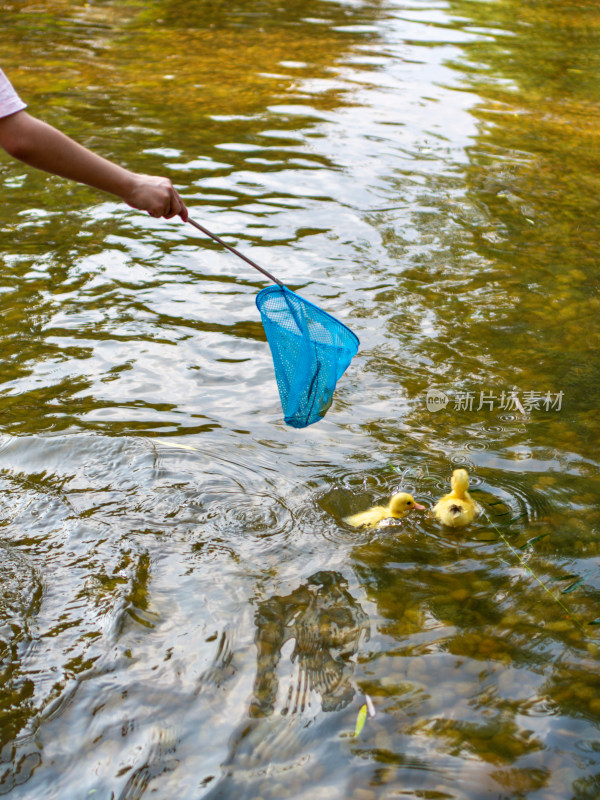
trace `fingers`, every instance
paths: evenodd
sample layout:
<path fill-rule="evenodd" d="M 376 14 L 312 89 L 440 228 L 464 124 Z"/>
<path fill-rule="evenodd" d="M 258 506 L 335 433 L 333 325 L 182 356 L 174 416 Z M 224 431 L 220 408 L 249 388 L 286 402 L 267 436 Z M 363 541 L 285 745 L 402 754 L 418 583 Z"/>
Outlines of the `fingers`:
<path fill-rule="evenodd" d="M 157 190 L 156 194 L 155 203 L 149 213 L 153 217 L 158 218 L 162 217 L 169 219 L 181 213 L 185 207 L 182 200 L 176 191 L 169 179 L 163 178 L 159 178 L 156 185 Z"/>
<path fill-rule="evenodd" d="M 170 219 L 178 215 L 183 221 L 187 221 L 188 211 L 182 199 L 168 178 L 143 175 L 135 175 L 133 189 L 124 199 L 133 207 L 145 211 L 154 218 L 165 218 Z"/>
<path fill-rule="evenodd" d="M 171 184 L 167 207 L 162 215 L 166 218 L 170 219 L 176 216 L 180 216 L 183 221 L 187 221 L 188 215 L 187 209 L 182 199 Z"/>
<path fill-rule="evenodd" d="M 174 196 L 176 202 L 172 202 L 171 206 L 172 216 L 178 215 L 185 222 L 188 218 L 188 210 L 179 194 L 173 189 Z"/>
<path fill-rule="evenodd" d="M 182 221 L 187 222 L 188 220 L 188 216 L 189 216 L 187 207 L 185 205 L 182 200 L 181 205 L 181 209 L 178 213 L 178 214 L 182 220 Z"/>

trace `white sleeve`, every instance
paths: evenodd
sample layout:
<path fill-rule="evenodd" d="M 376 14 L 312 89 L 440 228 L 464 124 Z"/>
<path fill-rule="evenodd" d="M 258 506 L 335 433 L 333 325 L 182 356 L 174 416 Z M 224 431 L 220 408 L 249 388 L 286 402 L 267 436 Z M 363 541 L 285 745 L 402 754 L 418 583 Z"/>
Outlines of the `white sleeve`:
<path fill-rule="evenodd" d="M 26 104 L 22 101 L 1 69 L 0 70 L 0 118 L 8 116 L 17 112 L 25 108 Z"/>

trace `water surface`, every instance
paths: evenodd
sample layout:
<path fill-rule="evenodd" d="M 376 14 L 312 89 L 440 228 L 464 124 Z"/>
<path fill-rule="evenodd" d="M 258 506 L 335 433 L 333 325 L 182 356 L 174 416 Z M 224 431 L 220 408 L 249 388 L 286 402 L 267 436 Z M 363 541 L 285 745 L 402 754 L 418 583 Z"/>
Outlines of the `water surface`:
<path fill-rule="evenodd" d="M 264 278 L 180 221 L 153 220 L 109 197 L 1 159 L 1 416 L 0 791 L 15 798 L 377 798 L 591 800 L 600 794 L 598 641 L 599 421 L 598 173 L 599 11 L 586 3 L 430 2 L 100 2 L 42 1 L 3 4 L 0 40 L 3 66 L 34 113 L 101 153 L 135 170 L 170 175 L 196 218 L 311 300 L 344 320 L 361 337 L 361 350 L 341 382 L 326 420 L 300 432 L 284 426 L 269 353 L 254 300 Z M 351 530 L 342 519 L 403 488 L 431 508 L 457 465 L 466 466 L 486 516 L 456 535 L 422 512 L 374 532 Z M 378 712 L 353 736 L 365 692 Z M 426 398 L 429 391 L 445 394 L 446 408 L 432 412 Z"/>

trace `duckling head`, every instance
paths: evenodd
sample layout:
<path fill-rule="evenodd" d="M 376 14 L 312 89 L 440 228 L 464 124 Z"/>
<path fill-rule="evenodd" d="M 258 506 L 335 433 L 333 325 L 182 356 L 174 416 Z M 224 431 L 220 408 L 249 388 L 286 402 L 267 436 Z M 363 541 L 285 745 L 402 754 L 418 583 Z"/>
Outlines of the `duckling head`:
<path fill-rule="evenodd" d="M 460 497 L 464 497 L 464 493 L 467 491 L 469 483 L 469 477 L 467 472 L 464 468 L 454 469 L 451 481 L 451 486 L 454 494 Z"/>
<path fill-rule="evenodd" d="M 389 506 L 390 515 L 395 518 L 401 518 L 414 509 L 421 510 L 426 510 L 425 506 L 418 504 L 410 494 L 403 492 L 395 494 L 391 499 Z"/>

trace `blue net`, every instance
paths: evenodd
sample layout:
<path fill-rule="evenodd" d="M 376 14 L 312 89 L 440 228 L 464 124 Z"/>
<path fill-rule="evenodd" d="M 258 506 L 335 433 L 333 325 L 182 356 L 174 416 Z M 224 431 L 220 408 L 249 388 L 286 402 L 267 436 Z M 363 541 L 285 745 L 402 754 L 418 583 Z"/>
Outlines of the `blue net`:
<path fill-rule="evenodd" d="M 331 405 L 336 384 L 347 368 L 358 349 L 359 341 L 355 334 L 335 318 L 287 288 L 279 286 L 271 286 L 259 291 L 256 301 L 273 358 L 276 379 L 286 424 L 299 428 L 303 428 L 321 419 Z"/>

